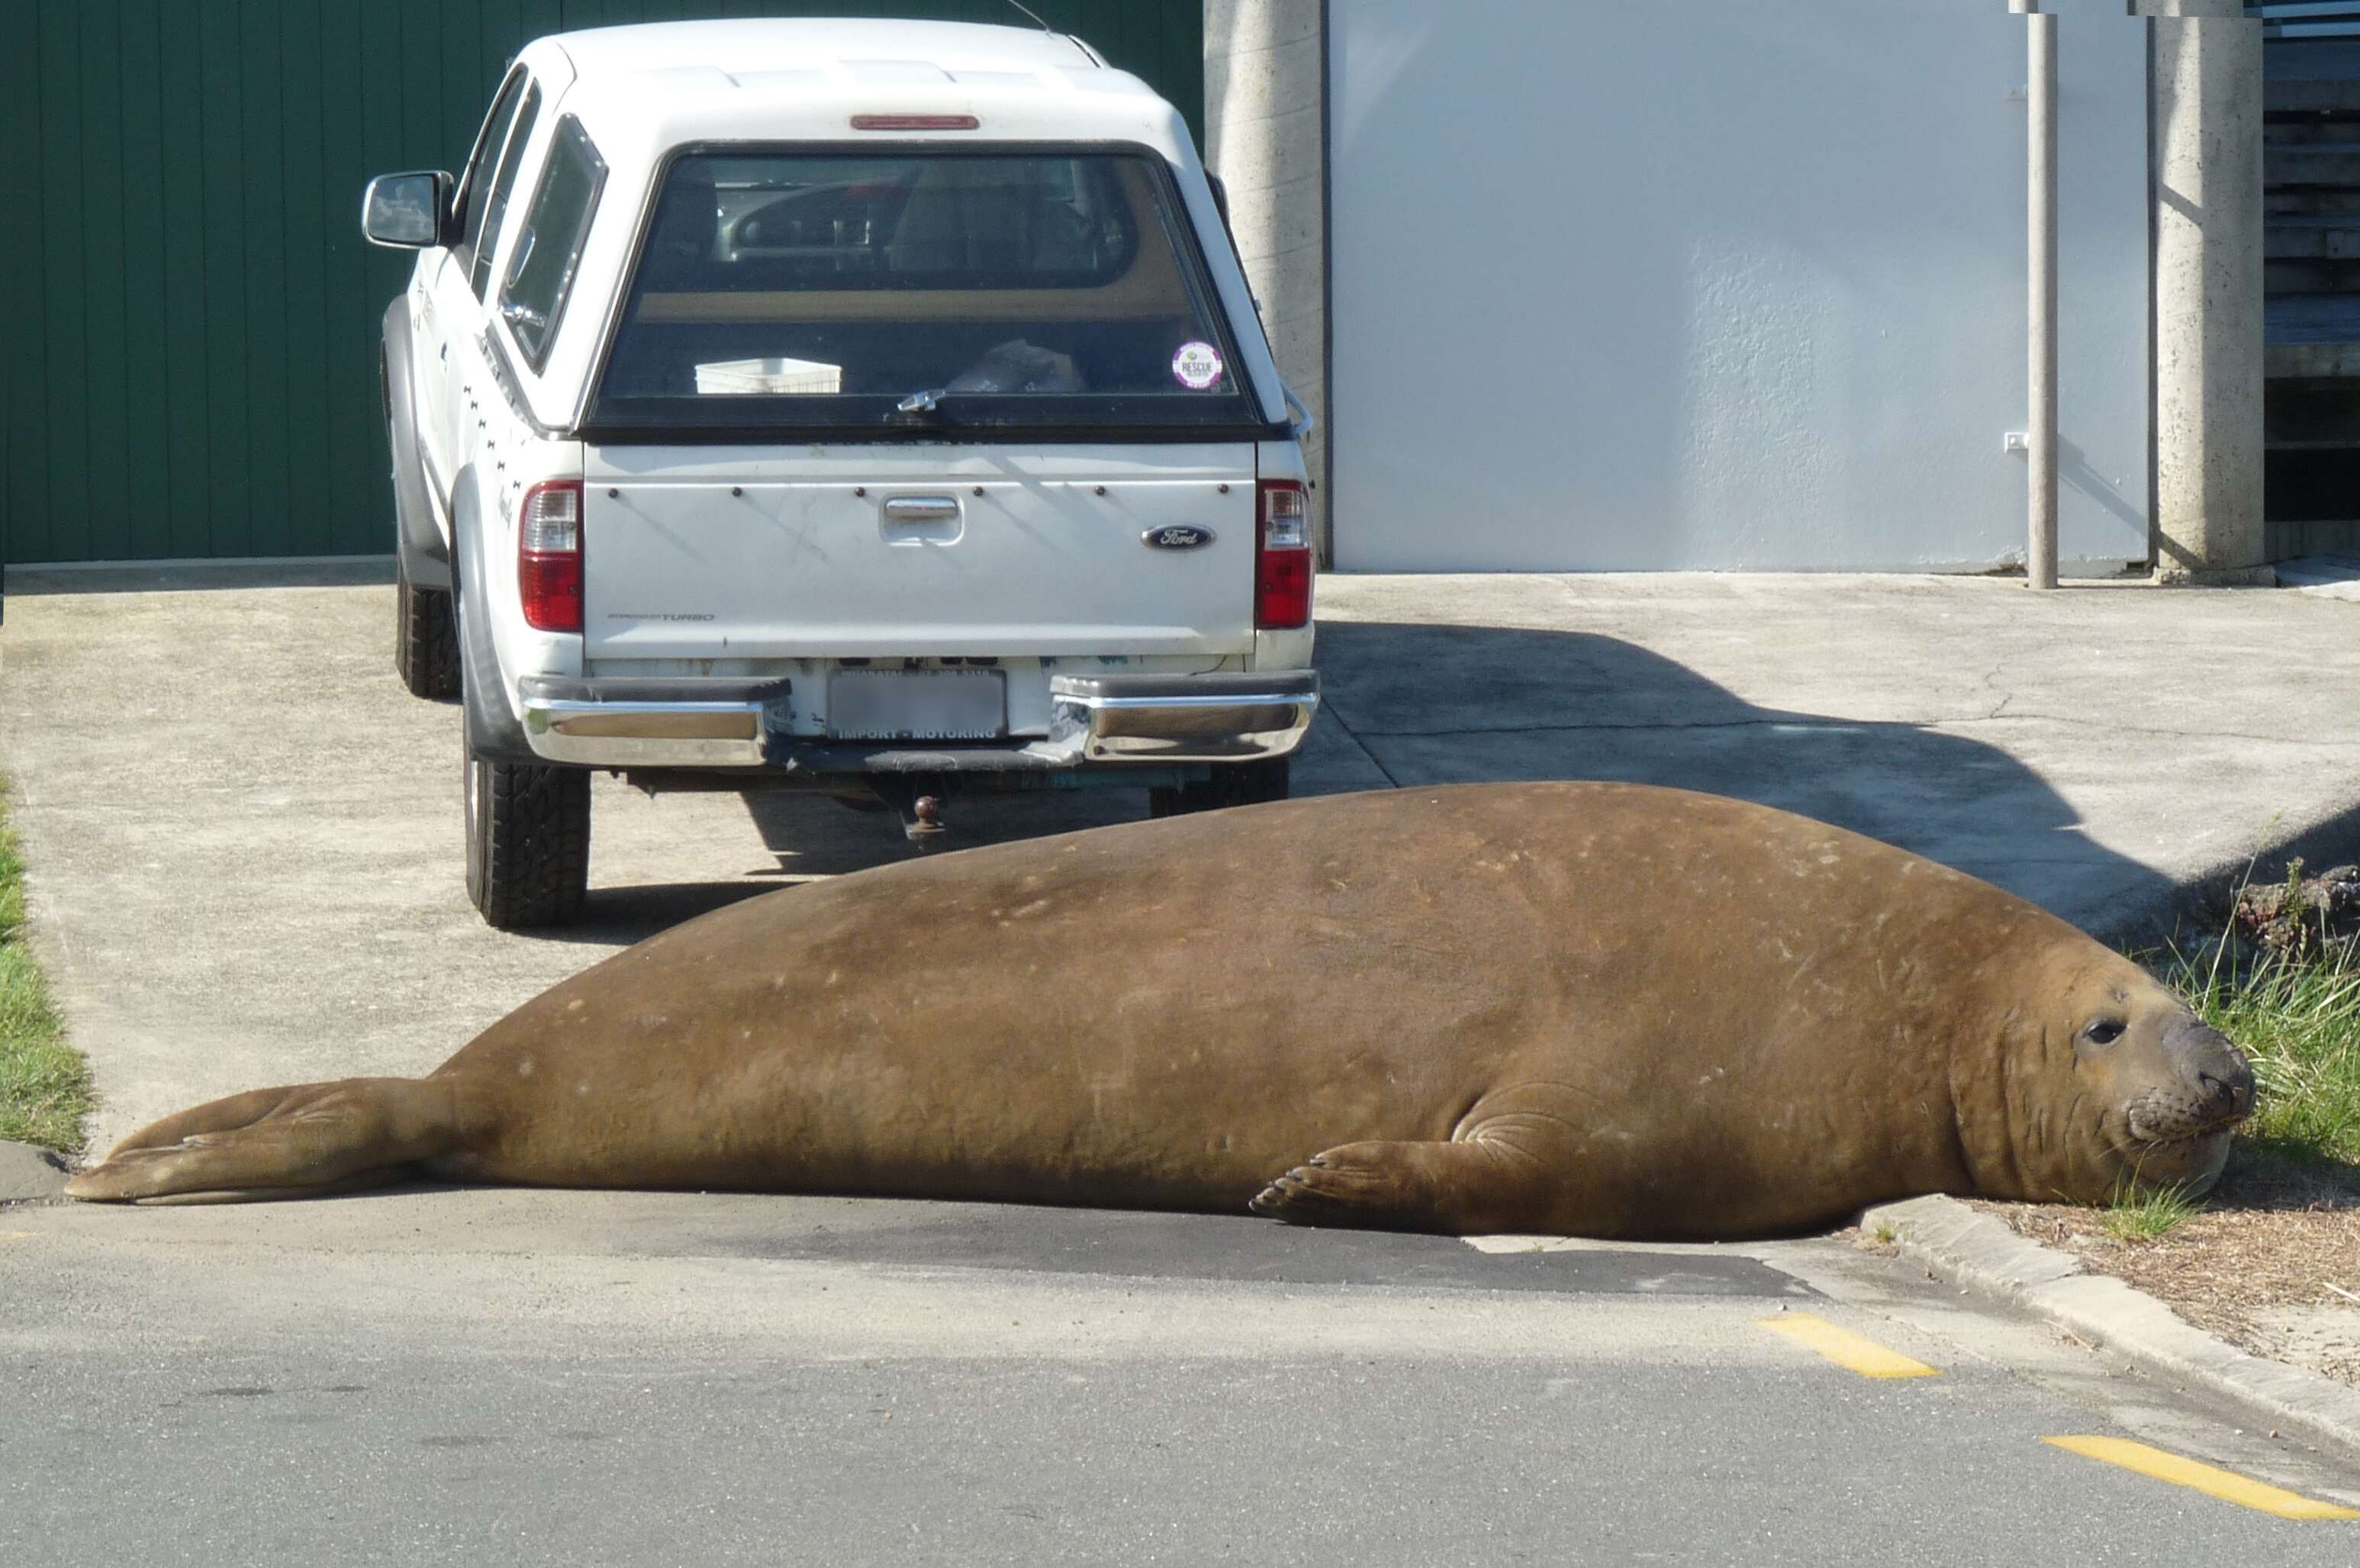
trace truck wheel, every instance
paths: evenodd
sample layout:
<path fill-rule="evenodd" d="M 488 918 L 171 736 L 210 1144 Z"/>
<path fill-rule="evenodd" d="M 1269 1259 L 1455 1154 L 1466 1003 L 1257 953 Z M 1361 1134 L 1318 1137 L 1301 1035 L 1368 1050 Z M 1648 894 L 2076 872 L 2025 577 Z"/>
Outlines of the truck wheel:
<path fill-rule="evenodd" d="M 395 666 L 407 690 L 415 697 L 447 700 L 459 694 L 459 670 L 457 635 L 452 611 L 452 595 L 449 592 L 419 588 L 411 583 L 397 551 L 397 611 Z"/>
<path fill-rule="evenodd" d="M 1290 789 L 1290 758 L 1282 757 L 1253 762 L 1218 766 L 1208 779 L 1175 787 L 1153 788 L 1150 791 L 1150 816 L 1159 818 L 1286 799 Z"/>
<path fill-rule="evenodd" d="M 586 898 L 590 816 L 590 779 L 587 770 L 539 765 L 486 762 L 463 742 L 465 804 L 466 883 L 470 898 L 490 926 L 503 931 L 568 924 L 579 918 Z"/>

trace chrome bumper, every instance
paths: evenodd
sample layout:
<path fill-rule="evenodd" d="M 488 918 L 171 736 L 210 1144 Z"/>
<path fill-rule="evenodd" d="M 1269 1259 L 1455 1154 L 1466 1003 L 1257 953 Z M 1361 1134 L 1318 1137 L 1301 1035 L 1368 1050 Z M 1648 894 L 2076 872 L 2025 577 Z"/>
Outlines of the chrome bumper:
<path fill-rule="evenodd" d="M 592 681 L 529 676 L 519 682 L 524 733 L 533 753 L 549 761 L 606 768 L 682 767 L 706 768 L 760 767 L 769 759 L 769 709 L 787 697 L 791 683 L 783 680 L 751 681 L 615 679 Z"/>
<path fill-rule="evenodd" d="M 1077 760 L 1092 762 L 1196 763 L 1284 757 L 1299 746 L 1319 703 L 1319 678 L 1314 670 L 1185 675 L 1055 675 L 1050 680 L 1054 719 L 1047 746 L 1071 751 Z"/>
<path fill-rule="evenodd" d="M 1320 701 L 1317 673 L 1300 670 L 1261 673 L 1054 675 L 1050 683 L 1052 723 L 1046 737 L 925 750 L 929 768 L 1060 768 L 1089 764 L 1207 764 L 1287 757 L 1300 745 Z M 782 716 L 790 682 L 534 677 L 519 681 L 524 733 L 534 754 L 550 762 L 607 768 L 783 768 L 792 771 L 891 771 L 901 760 L 902 745 L 834 743 L 788 735 Z"/>

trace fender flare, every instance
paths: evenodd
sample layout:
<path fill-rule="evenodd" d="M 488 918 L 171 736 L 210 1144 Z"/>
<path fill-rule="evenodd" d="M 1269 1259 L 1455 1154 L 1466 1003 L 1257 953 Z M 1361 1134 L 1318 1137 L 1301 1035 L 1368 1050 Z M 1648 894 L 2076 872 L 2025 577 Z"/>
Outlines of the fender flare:
<path fill-rule="evenodd" d="M 390 303 L 384 317 L 380 354 L 381 390 L 390 457 L 397 546 L 402 570 L 413 587 L 448 592 L 453 582 L 448 545 L 437 525 L 418 447 L 408 297 L 404 294 Z"/>
<path fill-rule="evenodd" d="M 462 473 L 454 495 L 453 517 L 455 561 L 451 570 L 454 580 L 453 604 L 458 622 L 462 702 L 468 748 L 478 760 L 501 763 L 539 763 L 543 760 L 531 750 L 518 713 L 508 695 L 508 682 L 502 675 L 480 588 L 470 587 L 488 581 L 488 564 L 483 554 L 483 530 L 476 517 L 476 485 L 471 469 Z"/>

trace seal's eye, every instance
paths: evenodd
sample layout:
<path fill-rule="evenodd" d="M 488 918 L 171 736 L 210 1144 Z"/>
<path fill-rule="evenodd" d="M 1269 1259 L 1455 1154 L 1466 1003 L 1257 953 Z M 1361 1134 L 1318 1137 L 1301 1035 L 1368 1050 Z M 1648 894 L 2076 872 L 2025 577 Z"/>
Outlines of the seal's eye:
<path fill-rule="evenodd" d="M 2093 1044 L 2103 1046 L 2111 1044 L 2124 1033 L 2125 1026 L 2122 1019 L 2102 1018 L 2093 1021 L 2084 1028 L 2083 1037 Z"/>

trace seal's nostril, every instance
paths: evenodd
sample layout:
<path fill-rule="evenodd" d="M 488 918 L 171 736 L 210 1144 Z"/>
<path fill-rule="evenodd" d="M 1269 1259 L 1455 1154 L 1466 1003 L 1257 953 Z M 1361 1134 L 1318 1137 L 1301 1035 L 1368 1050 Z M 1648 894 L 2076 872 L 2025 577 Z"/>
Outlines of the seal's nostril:
<path fill-rule="evenodd" d="M 2206 1098 L 2212 1102 L 2240 1105 L 2249 1103 L 2253 1094 L 2253 1081 L 2250 1072 L 2245 1070 L 2232 1070 L 2222 1073 L 2200 1071 L 2198 1074 L 2200 1088 Z"/>

